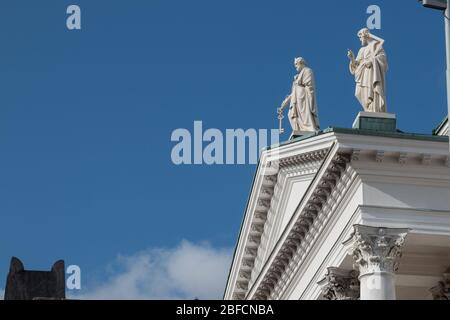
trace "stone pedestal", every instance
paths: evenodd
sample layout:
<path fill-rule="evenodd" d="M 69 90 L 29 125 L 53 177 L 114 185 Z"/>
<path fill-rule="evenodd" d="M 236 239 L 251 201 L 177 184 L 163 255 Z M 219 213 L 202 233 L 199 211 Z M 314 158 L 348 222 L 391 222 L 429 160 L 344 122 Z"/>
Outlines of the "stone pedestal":
<path fill-rule="evenodd" d="M 397 128 L 396 127 L 396 115 L 391 113 L 385 113 L 363 112 L 359 112 L 353 124 L 353 129 L 368 130 L 380 131 L 385 132 L 395 132 Z"/>
<path fill-rule="evenodd" d="M 344 243 L 348 248 L 354 259 L 354 268 L 360 272 L 360 300 L 396 300 L 395 283 L 395 273 L 398 268 L 398 261 L 401 256 L 401 249 L 409 230 L 407 229 L 393 229 L 355 225 L 352 237 Z"/>

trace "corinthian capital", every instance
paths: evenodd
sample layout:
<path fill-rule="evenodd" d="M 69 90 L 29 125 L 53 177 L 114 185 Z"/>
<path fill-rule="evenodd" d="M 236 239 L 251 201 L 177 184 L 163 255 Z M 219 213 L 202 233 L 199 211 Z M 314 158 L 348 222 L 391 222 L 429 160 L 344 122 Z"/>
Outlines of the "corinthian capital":
<path fill-rule="evenodd" d="M 409 230 L 410 229 L 397 229 L 374 227 L 359 225 L 355 225 L 353 234 L 350 239 L 343 243 L 349 247 L 350 252 L 353 256 L 354 260 L 354 267 L 359 270 L 361 275 L 377 272 L 385 272 L 394 273 L 398 268 L 398 261 L 402 254 L 401 250 Z"/>
<path fill-rule="evenodd" d="M 358 300 L 360 295 L 360 287 L 358 277 L 358 272 L 354 270 L 349 270 L 333 267 L 329 267 L 327 274 L 318 284 L 322 287 L 322 298 L 326 300 Z"/>
<path fill-rule="evenodd" d="M 444 272 L 443 281 L 438 282 L 438 285 L 430 289 L 430 291 L 432 294 L 434 300 L 450 300 L 450 269 L 449 267 L 445 273 Z"/>

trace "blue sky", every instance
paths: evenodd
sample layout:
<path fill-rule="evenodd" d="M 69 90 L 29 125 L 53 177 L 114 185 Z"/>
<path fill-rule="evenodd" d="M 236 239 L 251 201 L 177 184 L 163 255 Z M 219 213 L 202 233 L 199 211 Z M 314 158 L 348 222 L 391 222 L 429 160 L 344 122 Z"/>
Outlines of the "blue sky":
<path fill-rule="evenodd" d="M 375 3 L 382 8 L 382 30 L 373 32 L 385 39 L 390 68 L 387 79 L 388 110 L 397 114 L 400 130 L 428 134 L 446 114 L 444 26 L 442 12 L 423 9 L 416 0 L 379 1 L 318 1 L 156 0 L 74 1 L 52 0 L 1 0 L 0 5 L 0 288 L 3 287 L 11 256 L 19 256 L 30 269 L 47 269 L 59 258 L 82 267 L 83 283 L 105 283 L 111 279 L 111 265 L 117 263 L 117 256 L 140 257 L 159 248 L 172 252 L 181 249 L 202 250 L 206 257 L 228 255 L 236 242 L 255 166 L 174 166 L 170 157 L 174 143 L 170 141 L 172 131 L 178 128 L 192 129 L 194 120 L 202 120 L 204 128 L 277 128 L 276 109 L 290 89 L 294 57 L 303 55 L 316 75 L 319 112 L 322 128 L 330 126 L 349 127 L 360 108 L 354 96 L 354 82 L 348 71 L 347 48 L 356 52 L 360 45 L 355 33 L 366 24 L 368 6 Z M 80 5 L 82 12 L 82 31 L 68 31 L 66 27 L 66 7 L 71 4 Z"/>

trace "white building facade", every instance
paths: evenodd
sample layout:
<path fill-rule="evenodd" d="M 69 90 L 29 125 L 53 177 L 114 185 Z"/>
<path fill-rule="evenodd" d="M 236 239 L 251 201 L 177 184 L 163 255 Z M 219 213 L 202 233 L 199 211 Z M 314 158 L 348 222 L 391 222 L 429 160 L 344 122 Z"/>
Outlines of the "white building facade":
<path fill-rule="evenodd" d="M 395 115 L 359 113 L 352 129 L 330 128 L 315 134 L 301 137 L 263 151 L 250 194 L 224 296 L 228 300 L 347 300 L 450 299 L 450 165 L 448 137 L 441 132 L 431 135 L 406 134 L 397 130 Z"/>

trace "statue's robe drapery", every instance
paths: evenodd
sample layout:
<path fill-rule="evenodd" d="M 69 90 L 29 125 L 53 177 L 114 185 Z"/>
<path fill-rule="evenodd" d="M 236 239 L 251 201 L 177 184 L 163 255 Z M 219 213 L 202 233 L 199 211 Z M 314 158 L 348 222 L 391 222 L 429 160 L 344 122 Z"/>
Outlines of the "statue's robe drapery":
<path fill-rule="evenodd" d="M 355 76 L 356 86 L 355 95 L 366 112 L 386 112 L 385 76 L 388 69 L 388 65 L 386 55 L 384 50 L 379 42 L 373 41 L 372 43 L 360 49 L 356 59 L 355 63 L 350 62 L 350 72 Z M 369 69 L 366 65 L 367 62 L 371 62 L 372 65 Z"/>
<path fill-rule="evenodd" d="M 319 129 L 318 110 L 316 100 L 315 85 L 314 74 L 310 68 L 304 67 L 295 78 L 293 83 L 291 96 L 290 97 L 290 101 L 289 120 L 294 131 L 301 132 L 313 132 Z"/>

